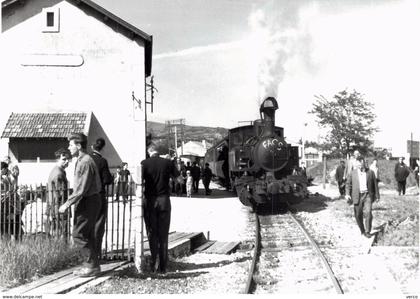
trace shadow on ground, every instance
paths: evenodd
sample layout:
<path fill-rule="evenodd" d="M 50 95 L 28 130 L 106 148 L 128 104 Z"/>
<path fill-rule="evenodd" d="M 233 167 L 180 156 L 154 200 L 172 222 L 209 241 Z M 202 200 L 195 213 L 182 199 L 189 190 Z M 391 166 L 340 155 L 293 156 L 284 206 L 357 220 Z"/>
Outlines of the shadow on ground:
<path fill-rule="evenodd" d="M 190 277 L 196 277 L 209 272 L 203 269 L 216 268 L 234 263 L 242 262 L 246 261 L 250 259 L 250 257 L 243 257 L 238 259 L 232 260 L 223 260 L 218 262 L 208 263 L 189 263 L 174 261 L 169 261 L 168 268 L 168 272 L 164 274 L 156 273 L 150 271 L 150 269 L 146 269 L 143 273 L 138 273 L 134 265 L 122 270 L 118 271 L 115 276 L 122 278 L 133 278 L 146 279 L 150 278 L 155 279 L 180 279 Z"/>
<path fill-rule="evenodd" d="M 339 200 L 343 200 L 339 198 L 334 198 L 328 197 L 318 193 L 314 193 L 316 194 L 312 194 L 306 199 L 302 202 L 293 206 L 293 207 L 296 211 L 297 212 L 304 212 L 313 213 L 318 212 L 327 208 L 327 202 L 333 202 Z"/>
<path fill-rule="evenodd" d="M 192 199 L 199 198 L 219 198 L 236 197 L 236 194 L 233 192 L 221 189 L 212 189 L 210 195 L 206 195 L 204 189 L 199 189 L 198 193 L 193 193 L 191 197 Z M 187 197 L 186 194 L 182 194 L 181 196 L 177 196 L 174 192 L 173 194 L 172 192 L 171 197 Z"/>

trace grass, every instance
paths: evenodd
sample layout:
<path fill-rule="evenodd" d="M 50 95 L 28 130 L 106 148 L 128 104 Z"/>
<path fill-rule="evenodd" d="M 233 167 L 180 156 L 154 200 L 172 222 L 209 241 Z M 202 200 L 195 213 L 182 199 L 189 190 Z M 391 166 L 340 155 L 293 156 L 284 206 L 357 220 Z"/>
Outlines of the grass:
<path fill-rule="evenodd" d="M 379 173 L 379 177 L 381 181 L 380 188 L 381 198 L 379 203 L 375 203 L 373 207 L 373 214 L 376 221 L 385 225 L 383 235 L 381 233 L 377 244 L 383 246 L 419 246 L 419 205 L 418 196 L 413 195 L 399 196 L 388 190 L 396 190 L 396 182 L 394 176 L 394 169 L 397 161 L 389 160 L 378 160 Z M 339 159 L 327 160 L 327 181 L 335 185 L 335 170 L 339 164 Z M 322 182 L 323 163 L 319 163 L 307 169 L 308 175 L 314 177 L 317 183 Z M 337 200 L 334 208 L 344 212 L 344 217 L 355 219 L 351 209 L 346 209 L 346 204 L 344 200 Z M 416 185 L 414 174 L 411 172 L 407 180 L 407 188 L 411 187 Z M 367 160 L 371 163 L 371 158 Z"/>
<path fill-rule="evenodd" d="M 79 252 L 67 244 L 61 239 L 37 238 L 24 238 L 21 242 L 16 242 L 5 239 L 1 239 L 0 246 L 0 287 L 5 288 L 14 287 L 26 283 L 44 275 L 50 274 L 55 272 L 77 264 L 81 262 Z"/>
<path fill-rule="evenodd" d="M 378 236 L 376 245 L 383 246 L 419 246 L 419 203 L 418 196 L 414 195 L 399 196 L 391 193 L 390 191 L 382 193 L 380 188 L 381 197 L 379 202 L 373 204 L 372 210 L 374 221 L 377 225 L 383 226 L 382 232 Z M 350 219 L 355 223 L 353 209 L 349 207 L 344 199 L 332 199 L 327 205 L 331 205 L 331 209 L 336 210 L 335 214 Z"/>
<path fill-rule="evenodd" d="M 385 223 L 384 234 L 378 239 L 378 245 L 387 246 L 419 246 L 419 205 L 418 196 L 411 195 L 411 196 L 386 195 L 382 196 L 381 200 L 373 210 L 374 215 L 379 223 Z"/>

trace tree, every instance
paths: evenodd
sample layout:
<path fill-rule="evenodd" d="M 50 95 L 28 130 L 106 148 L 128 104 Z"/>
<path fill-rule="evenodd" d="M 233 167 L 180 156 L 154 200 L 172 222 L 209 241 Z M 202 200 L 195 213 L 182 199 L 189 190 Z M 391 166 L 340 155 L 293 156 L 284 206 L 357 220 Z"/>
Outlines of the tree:
<path fill-rule="evenodd" d="M 328 144 L 332 156 L 344 156 L 352 150 L 358 150 L 363 154 L 368 154 L 371 150 L 372 143 L 371 139 L 373 134 L 379 130 L 373 125 L 376 117 L 373 111 L 374 107 L 372 103 L 365 101 L 362 94 L 354 90 L 350 94 L 346 89 L 333 96 L 333 100 L 329 100 L 322 96 L 314 96 L 318 99 L 313 104 L 313 108 L 309 113 L 316 115 L 318 124 L 322 127 L 329 129 L 326 139 L 326 144 Z"/>

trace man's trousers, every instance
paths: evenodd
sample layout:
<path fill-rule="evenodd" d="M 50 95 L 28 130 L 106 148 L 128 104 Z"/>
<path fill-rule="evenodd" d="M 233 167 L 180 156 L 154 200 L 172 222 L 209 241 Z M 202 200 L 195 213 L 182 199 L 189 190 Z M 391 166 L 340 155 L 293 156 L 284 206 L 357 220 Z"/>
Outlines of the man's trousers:
<path fill-rule="evenodd" d="M 168 238 L 171 214 L 171 208 L 169 196 L 165 195 L 146 199 L 146 204 L 144 208 L 144 214 L 146 227 L 149 243 L 151 254 L 151 263 L 152 271 L 154 271 L 157 257 L 159 254 L 159 271 L 165 272 L 167 268 L 168 258 Z"/>
<path fill-rule="evenodd" d="M 399 194 L 400 196 L 401 194 L 401 192 L 404 196 L 406 192 L 406 180 L 403 181 L 397 181 L 397 190 Z"/>
<path fill-rule="evenodd" d="M 84 260 L 84 266 L 91 268 L 99 266 L 98 253 L 96 250 L 95 231 L 95 226 L 99 212 L 101 208 L 101 201 L 99 193 L 88 197 L 84 197 L 76 204 L 75 209 L 73 233 L 73 237 L 74 243 L 80 250 Z"/>
<path fill-rule="evenodd" d="M 372 211 L 372 200 L 367 192 L 365 193 L 361 193 L 359 199 L 359 203 L 354 205 L 354 211 L 357 224 L 362 234 L 366 232 L 370 233 L 372 226 L 372 218 L 373 220 Z M 365 225 L 364 226 L 363 219 L 364 217 L 363 212 L 364 208 L 366 213 Z"/>
<path fill-rule="evenodd" d="M 101 207 L 99 211 L 95 225 L 95 241 L 96 243 L 95 248 L 99 258 L 100 258 L 103 238 L 105 231 L 105 224 L 107 219 L 108 205 L 106 194 L 103 192 L 100 193 L 101 203 Z"/>

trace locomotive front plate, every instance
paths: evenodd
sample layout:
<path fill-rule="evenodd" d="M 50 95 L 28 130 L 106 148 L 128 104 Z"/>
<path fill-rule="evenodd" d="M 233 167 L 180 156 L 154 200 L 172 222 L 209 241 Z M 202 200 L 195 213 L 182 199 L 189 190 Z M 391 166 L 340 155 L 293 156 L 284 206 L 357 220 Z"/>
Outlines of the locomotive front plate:
<path fill-rule="evenodd" d="M 277 171 L 283 168 L 287 163 L 289 158 L 289 154 L 287 144 L 282 138 L 276 137 L 263 137 L 256 145 L 254 151 L 254 159 L 258 165 L 260 165 L 264 170 L 269 171 Z"/>

